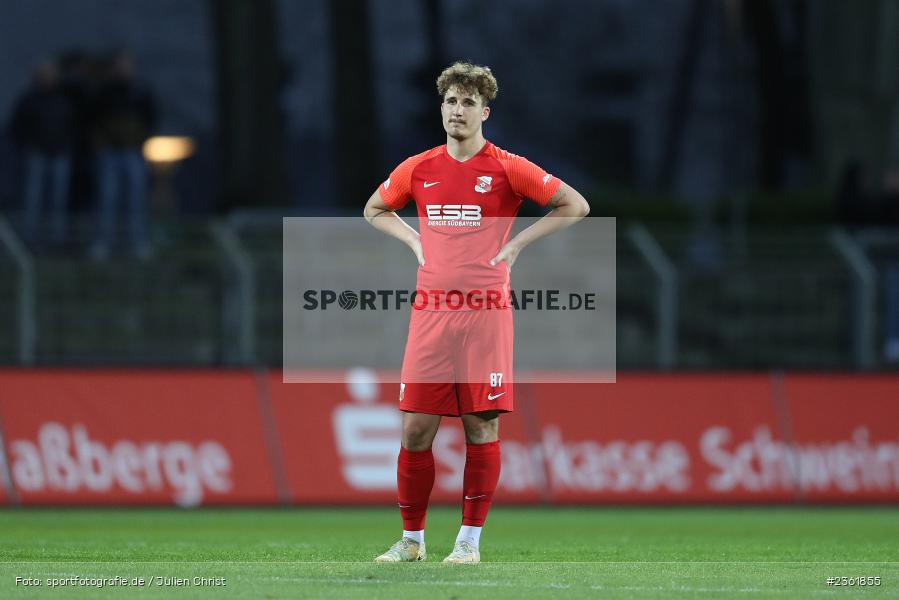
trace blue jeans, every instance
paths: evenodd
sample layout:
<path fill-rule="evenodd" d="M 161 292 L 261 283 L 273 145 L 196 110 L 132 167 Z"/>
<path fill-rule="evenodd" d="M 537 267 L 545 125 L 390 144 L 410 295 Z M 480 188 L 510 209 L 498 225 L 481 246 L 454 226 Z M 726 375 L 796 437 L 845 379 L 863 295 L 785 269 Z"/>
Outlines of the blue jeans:
<path fill-rule="evenodd" d="M 25 155 L 25 175 L 23 195 L 24 213 L 23 225 L 25 238 L 30 241 L 36 241 L 44 236 L 38 232 L 45 226 L 40 220 L 45 197 L 47 201 L 51 241 L 62 242 L 65 236 L 72 157 L 68 154 L 52 155 L 31 151 Z"/>
<path fill-rule="evenodd" d="M 885 309 L 886 330 L 885 333 L 886 343 L 888 347 L 892 344 L 895 348 L 891 353 L 888 349 L 888 354 L 899 353 L 899 261 L 893 260 L 885 264 L 884 273 Z M 899 357 L 891 357 L 894 360 Z"/>
<path fill-rule="evenodd" d="M 98 219 L 98 234 L 95 245 L 106 251 L 116 238 L 116 219 L 119 203 L 124 203 L 127 210 L 129 243 L 138 251 L 146 246 L 146 230 L 147 168 L 140 148 L 116 150 L 100 150 L 97 155 Z"/>

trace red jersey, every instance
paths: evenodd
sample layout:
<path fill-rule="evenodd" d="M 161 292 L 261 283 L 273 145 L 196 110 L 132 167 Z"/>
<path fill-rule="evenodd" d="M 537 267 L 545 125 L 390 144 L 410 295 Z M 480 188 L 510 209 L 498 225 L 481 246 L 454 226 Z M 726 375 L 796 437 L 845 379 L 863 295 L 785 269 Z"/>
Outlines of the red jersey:
<path fill-rule="evenodd" d="M 544 207 L 561 184 L 560 180 L 524 158 L 510 153 L 486 142 L 483 148 L 468 160 L 460 162 L 449 155 L 445 144 L 407 159 L 397 166 L 380 188 L 380 195 L 387 206 L 394 210 L 402 208 L 411 198 L 416 202 L 420 223 L 419 231 L 426 265 L 418 267 L 418 293 L 434 294 L 426 304 L 416 301 L 413 306 L 427 310 L 474 310 L 482 307 L 480 302 L 468 302 L 458 307 L 447 294 L 458 290 L 465 298 L 477 296 L 491 304 L 492 292 L 500 293 L 502 306 L 508 306 L 509 290 L 509 271 L 505 262 L 492 266 L 488 263 L 508 240 L 513 221 L 525 197 Z"/>

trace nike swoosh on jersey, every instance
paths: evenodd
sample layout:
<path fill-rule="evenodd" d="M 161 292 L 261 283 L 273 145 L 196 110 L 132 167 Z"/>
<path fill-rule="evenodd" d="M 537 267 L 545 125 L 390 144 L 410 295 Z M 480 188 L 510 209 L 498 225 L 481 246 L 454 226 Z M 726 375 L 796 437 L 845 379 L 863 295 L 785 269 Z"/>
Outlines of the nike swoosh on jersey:
<path fill-rule="evenodd" d="M 488 400 L 492 401 L 504 395 L 507 392 L 503 392 L 495 395 L 491 394 L 488 394 Z"/>
<path fill-rule="evenodd" d="M 423 185 L 424 188 L 428 188 L 440 184 L 438 183 L 442 183 L 438 181 L 436 182 L 429 182 L 425 181 Z"/>

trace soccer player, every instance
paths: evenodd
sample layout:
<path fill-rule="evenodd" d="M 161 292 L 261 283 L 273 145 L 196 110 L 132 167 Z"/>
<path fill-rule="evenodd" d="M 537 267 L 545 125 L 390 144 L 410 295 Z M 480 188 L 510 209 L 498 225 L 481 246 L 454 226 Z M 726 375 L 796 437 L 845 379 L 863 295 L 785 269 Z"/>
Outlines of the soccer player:
<path fill-rule="evenodd" d="M 498 431 L 499 414 L 513 410 L 512 350 L 513 332 L 509 287 L 510 271 L 520 251 L 533 241 L 575 223 L 589 213 L 589 205 L 577 191 L 529 161 L 497 147 L 484 138 L 483 127 L 499 88 L 490 68 L 458 61 L 443 71 L 437 80 L 446 144 L 405 159 L 370 197 L 364 209 L 365 219 L 377 229 L 408 244 L 419 262 L 417 287 L 401 375 L 399 409 L 403 411 L 402 434 L 397 473 L 399 507 L 403 523 L 402 538 L 376 560 L 383 562 L 426 560 L 424 533 L 426 512 L 436 473 L 431 447 L 443 416 L 461 417 L 467 444 L 464 473 L 462 523 L 453 551 L 443 562 L 477 564 L 480 560 L 479 539 L 500 475 L 501 458 Z M 524 198 L 551 208 L 551 212 L 509 240 L 510 228 Z M 414 198 L 420 221 L 420 234 L 394 213 Z"/>

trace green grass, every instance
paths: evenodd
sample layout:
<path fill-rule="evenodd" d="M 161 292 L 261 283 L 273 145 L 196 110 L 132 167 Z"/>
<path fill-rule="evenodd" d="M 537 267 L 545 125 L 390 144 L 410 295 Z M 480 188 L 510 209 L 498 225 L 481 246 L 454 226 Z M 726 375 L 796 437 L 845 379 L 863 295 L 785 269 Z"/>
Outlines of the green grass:
<path fill-rule="evenodd" d="M 394 509 L 302 509 L 285 510 L 102 510 L 61 510 L 13 509 L 0 511 L 0 598 L 198 598 L 401 598 L 547 598 L 714 598 L 899 597 L 899 508 L 661 508 L 493 509 L 482 539 L 482 564 L 474 567 L 440 564 L 451 548 L 459 520 L 459 509 L 432 508 L 427 529 L 428 563 L 381 565 L 370 561 L 398 537 L 400 522 Z M 45 580 L 51 577 L 225 577 L 226 587 L 133 587 L 49 589 Z M 829 587 L 826 577 L 881 576 L 880 587 Z M 45 583 L 40 588 L 16 586 L 15 577 L 40 577 Z"/>

